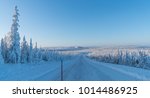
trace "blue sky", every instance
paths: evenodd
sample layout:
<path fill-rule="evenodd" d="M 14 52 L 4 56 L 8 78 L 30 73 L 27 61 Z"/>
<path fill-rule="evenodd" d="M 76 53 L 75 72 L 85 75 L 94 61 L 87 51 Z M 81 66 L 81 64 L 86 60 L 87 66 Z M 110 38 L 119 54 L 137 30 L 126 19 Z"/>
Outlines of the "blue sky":
<path fill-rule="evenodd" d="M 20 25 L 19 31 L 21 36 L 25 35 L 29 41 L 30 36 L 33 40 L 33 42 L 38 42 L 39 46 L 44 46 L 42 47 L 49 46 L 90 46 L 113 45 L 150 45 L 150 0 L 0 0 L 0 38 L 2 38 L 6 33 L 10 31 L 10 27 L 12 23 L 12 17 L 14 10 L 14 6 L 17 5 L 20 11 L 19 23 Z"/>

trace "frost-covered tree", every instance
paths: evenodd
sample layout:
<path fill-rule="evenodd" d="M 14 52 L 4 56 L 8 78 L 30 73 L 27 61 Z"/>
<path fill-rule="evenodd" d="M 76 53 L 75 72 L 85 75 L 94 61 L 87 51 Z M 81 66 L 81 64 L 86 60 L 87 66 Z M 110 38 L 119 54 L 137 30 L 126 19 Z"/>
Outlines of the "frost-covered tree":
<path fill-rule="evenodd" d="M 33 48 L 32 39 L 30 39 L 30 40 L 29 53 L 28 62 L 31 63 L 32 63 L 33 59 Z"/>
<path fill-rule="evenodd" d="M 38 50 L 37 46 L 37 42 L 35 43 L 34 52 L 38 53 L 37 52 Z"/>
<path fill-rule="evenodd" d="M 9 62 L 8 61 L 8 47 L 7 49 L 8 45 L 7 43 L 8 37 L 6 36 L 5 35 L 4 39 L 1 40 L 1 44 L 2 48 L 1 46 L 2 51 L 2 55 L 5 63 Z"/>
<path fill-rule="evenodd" d="M 42 60 L 42 50 L 41 46 L 38 50 L 38 54 L 37 52 L 38 57 L 38 61 Z"/>
<path fill-rule="evenodd" d="M 8 34 L 8 39 L 7 37 L 8 41 L 7 39 L 8 53 L 8 59 L 7 63 L 15 63 L 13 64 L 18 63 L 20 62 L 20 36 L 18 31 L 19 23 L 18 25 L 19 19 L 18 18 L 19 14 L 18 11 L 19 11 L 16 5 L 15 7 L 15 11 L 13 17 L 13 22 L 11 28 L 11 30 Z"/>
<path fill-rule="evenodd" d="M 145 67 L 145 65 L 147 65 L 148 58 L 147 54 L 143 51 L 139 51 L 139 63 L 137 67 Z"/>
<path fill-rule="evenodd" d="M 28 53 L 29 49 L 28 51 L 28 45 L 24 35 L 23 40 L 23 41 L 21 45 L 21 63 L 27 63 L 28 61 L 28 55 L 29 51 Z"/>
<path fill-rule="evenodd" d="M 45 49 L 42 55 L 42 60 L 47 61 L 49 61 L 50 56 L 50 52 L 46 49 Z"/>
<path fill-rule="evenodd" d="M 0 64 L 3 64 L 4 62 L 4 61 L 3 57 L 1 53 L 3 53 L 1 51 L 1 47 L 0 49 Z"/>
<path fill-rule="evenodd" d="M 125 64 L 127 65 L 131 65 L 131 53 L 127 51 L 126 50 L 125 57 Z"/>
<path fill-rule="evenodd" d="M 36 42 L 33 53 L 34 62 L 38 62 L 38 53 L 37 42 Z"/>
<path fill-rule="evenodd" d="M 118 50 L 118 64 L 123 64 L 123 52 L 120 50 Z"/>
<path fill-rule="evenodd" d="M 5 45 L 3 37 L 1 40 L 1 53 L 3 57 L 4 59 L 5 57 Z"/>
<path fill-rule="evenodd" d="M 133 52 L 131 54 L 131 58 L 130 62 L 131 60 L 131 65 L 136 66 L 134 67 L 138 66 L 139 62 L 138 59 L 138 55 L 137 54 L 139 53 Z"/>

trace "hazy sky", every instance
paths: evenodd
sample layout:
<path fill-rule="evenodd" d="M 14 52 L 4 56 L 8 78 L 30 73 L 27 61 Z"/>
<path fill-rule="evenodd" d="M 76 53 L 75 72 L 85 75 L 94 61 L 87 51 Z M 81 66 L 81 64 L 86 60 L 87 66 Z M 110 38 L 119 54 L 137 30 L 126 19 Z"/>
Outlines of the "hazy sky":
<path fill-rule="evenodd" d="M 24 35 L 29 39 L 30 37 L 33 38 L 33 42 L 37 41 L 39 45 L 44 46 L 90 46 L 113 45 L 150 45 L 150 0 L 0 0 L 0 38 L 2 38 L 6 33 L 10 31 L 10 27 L 12 23 L 12 17 L 14 10 L 15 5 L 17 5 L 19 9 L 20 17 L 19 16 L 20 23 L 19 21 L 20 26 L 19 30 L 21 37 Z"/>

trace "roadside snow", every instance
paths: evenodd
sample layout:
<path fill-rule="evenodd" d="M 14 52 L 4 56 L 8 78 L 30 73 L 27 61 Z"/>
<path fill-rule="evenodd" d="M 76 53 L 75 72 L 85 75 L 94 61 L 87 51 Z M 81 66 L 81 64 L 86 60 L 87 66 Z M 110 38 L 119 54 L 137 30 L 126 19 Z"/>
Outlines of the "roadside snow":
<path fill-rule="evenodd" d="M 112 64 L 99 62 L 91 60 L 92 59 L 85 58 L 83 58 L 87 60 L 86 61 L 94 67 L 95 67 L 100 70 L 102 71 L 102 73 L 107 75 L 111 77 L 112 80 L 134 80 L 132 81 L 139 80 L 150 80 L 150 70 L 148 70 L 140 68 L 131 67 L 123 65 Z"/>
<path fill-rule="evenodd" d="M 9 80 L 18 81 L 22 80 L 22 81 L 26 80 L 24 81 L 31 80 L 43 80 L 44 77 L 44 80 L 49 80 L 54 78 L 52 76 L 54 75 L 51 75 L 51 73 L 49 75 L 46 79 L 44 75 L 46 73 L 54 71 L 55 70 L 59 67 L 59 62 L 46 62 L 48 63 L 32 64 L 18 64 L 14 65 L 12 64 L 8 64 L 0 65 L 0 80 Z M 43 78 L 40 78 L 41 77 Z"/>

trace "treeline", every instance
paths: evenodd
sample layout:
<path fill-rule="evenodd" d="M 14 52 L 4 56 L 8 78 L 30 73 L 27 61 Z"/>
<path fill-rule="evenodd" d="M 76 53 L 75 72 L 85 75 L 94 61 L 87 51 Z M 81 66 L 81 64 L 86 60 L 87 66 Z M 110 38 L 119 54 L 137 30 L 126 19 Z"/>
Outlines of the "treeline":
<path fill-rule="evenodd" d="M 104 53 L 100 54 L 102 53 L 97 54 L 99 53 L 96 54 L 92 53 L 87 56 L 98 61 L 108 63 L 118 64 L 130 66 L 137 67 L 141 68 L 150 69 L 150 55 L 149 55 L 150 53 L 148 51 L 142 50 L 140 50 L 136 51 L 124 50 L 119 49 L 115 51 L 110 51 L 109 53 L 103 54 Z"/>
<path fill-rule="evenodd" d="M 55 59 L 55 60 L 58 59 L 58 53 L 54 52 L 56 51 L 52 51 L 45 49 L 39 48 L 38 49 L 37 44 L 36 42 L 34 49 L 33 46 L 32 39 L 30 39 L 30 43 L 28 45 L 28 41 L 27 43 L 26 39 L 24 35 L 23 40 L 20 44 L 20 35 L 18 31 L 19 25 L 19 18 L 18 20 L 19 15 L 17 6 L 16 5 L 15 10 L 13 17 L 13 23 L 12 23 L 10 32 L 7 33 L 5 37 L 1 39 L 0 57 L 0 63 L 8 63 L 12 64 L 25 63 L 36 63 L 42 61 L 42 60 L 47 61 Z"/>

